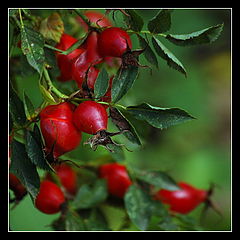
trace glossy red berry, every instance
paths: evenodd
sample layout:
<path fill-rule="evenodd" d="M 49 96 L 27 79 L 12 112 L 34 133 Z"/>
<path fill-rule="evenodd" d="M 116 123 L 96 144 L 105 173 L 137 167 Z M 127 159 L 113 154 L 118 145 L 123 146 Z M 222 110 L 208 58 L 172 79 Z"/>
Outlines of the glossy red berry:
<path fill-rule="evenodd" d="M 62 155 L 67 152 L 71 151 L 76 148 L 79 144 L 81 140 L 81 133 L 75 126 L 72 121 L 73 115 L 74 105 L 69 103 L 65 102 L 55 105 L 50 105 L 44 108 L 40 113 L 40 125 L 42 134 L 45 141 L 46 152 L 49 153 L 53 150 L 53 154 L 54 158 L 56 158 Z"/>
<path fill-rule="evenodd" d="M 112 26 L 112 24 L 108 18 L 103 14 L 99 12 L 90 10 L 92 11 L 87 11 L 83 14 L 88 18 L 89 21 L 97 26 L 98 24 L 101 27 L 108 27 Z M 88 27 L 86 23 L 82 20 L 82 18 L 78 16 L 77 19 L 86 32 L 88 31 Z"/>
<path fill-rule="evenodd" d="M 87 50 L 87 63 L 88 61 L 91 65 L 95 65 L 99 63 L 103 60 L 98 51 L 98 43 L 99 33 L 95 31 L 91 31 L 88 35 L 86 39 L 82 45 L 81 47 Z"/>
<path fill-rule="evenodd" d="M 44 213 L 49 214 L 53 214 L 57 213 L 61 211 L 61 205 L 65 202 L 65 198 L 63 193 L 61 189 L 54 183 L 50 181 L 46 180 L 45 180 L 41 183 L 40 188 L 40 189 L 35 201 L 35 205 L 37 209 Z"/>
<path fill-rule="evenodd" d="M 58 176 L 60 181 L 62 185 L 68 193 L 72 194 L 70 195 L 75 195 L 77 190 L 77 175 L 73 168 L 70 166 L 66 164 L 61 164 L 56 166 L 55 165 L 54 169 L 56 172 L 57 176 Z M 47 177 L 48 180 L 54 180 L 50 177 L 52 176 L 48 174 Z"/>
<path fill-rule="evenodd" d="M 85 80 L 87 79 L 87 83 L 90 82 L 95 82 L 99 72 L 99 70 L 93 66 L 91 66 L 91 63 L 87 61 L 87 55 L 86 57 L 87 52 L 86 50 L 73 62 L 71 71 L 72 77 L 76 82 L 80 90 L 81 88 L 82 90 L 82 85 Z"/>
<path fill-rule="evenodd" d="M 72 63 L 71 71 L 72 77 L 76 82 L 79 88 L 81 89 L 83 84 L 84 80 L 91 81 L 95 81 L 98 75 L 99 71 L 95 66 L 95 65 L 100 63 L 104 60 L 103 59 L 100 55 L 99 56 L 97 43 L 98 39 L 98 33 L 94 31 L 90 32 L 87 38 L 81 46 L 82 52 Z"/>
<path fill-rule="evenodd" d="M 90 134 L 95 134 L 100 131 L 102 130 L 106 130 L 107 129 L 108 119 L 108 115 L 105 108 L 100 104 L 94 101 L 85 101 L 81 103 L 80 103 L 74 112 L 73 117 L 73 121 L 76 126 L 79 130 L 80 131 Z"/>
<path fill-rule="evenodd" d="M 72 80 L 71 68 L 72 62 L 73 60 L 83 52 L 83 49 L 75 49 L 75 50 L 68 54 L 69 55 L 64 55 L 59 52 L 56 51 L 56 54 L 57 64 L 59 68 L 61 74 L 60 75 L 58 78 L 59 81 L 67 81 Z M 60 42 L 55 46 L 57 49 L 65 51 L 66 50 L 74 44 L 77 40 L 71 36 L 65 33 L 63 33 L 61 37 Z"/>
<path fill-rule="evenodd" d="M 176 213 L 186 214 L 190 212 L 195 209 L 198 205 L 206 200 L 208 195 L 207 191 L 199 189 L 196 188 L 186 183 L 182 182 L 181 181 L 178 185 L 182 189 L 174 191 L 170 191 L 165 189 L 160 189 L 155 196 L 155 199 L 162 201 L 164 203 L 169 205 L 172 212 L 178 212 Z"/>
<path fill-rule="evenodd" d="M 111 57 L 122 57 L 124 53 L 125 53 L 132 48 L 132 43 L 130 37 L 127 32 L 120 28 L 116 27 L 111 27 L 102 31 L 99 36 L 98 41 L 98 50 L 101 56 L 104 57 L 110 56 Z"/>
<path fill-rule="evenodd" d="M 25 187 L 21 182 L 14 174 L 10 173 L 9 174 L 9 187 L 14 193 L 16 200 L 21 200 L 27 193 L 27 191 Z"/>
<path fill-rule="evenodd" d="M 110 164 L 105 164 L 99 167 L 99 177 L 107 180 L 108 189 L 109 193 L 117 197 L 122 198 L 123 198 L 128 188 L 132 183 L 130 179 L 125 166 L 117 163 L 108 163 Z"/>

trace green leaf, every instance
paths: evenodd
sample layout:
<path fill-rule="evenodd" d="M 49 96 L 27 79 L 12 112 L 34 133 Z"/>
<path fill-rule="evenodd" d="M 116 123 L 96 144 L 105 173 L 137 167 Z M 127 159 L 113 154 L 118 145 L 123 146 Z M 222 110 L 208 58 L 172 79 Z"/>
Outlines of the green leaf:
<path fill-rule="evenodd" d="M 211 43 L 218 39 L 223 29 L 224 24 L 217 24 L 219 25 L 209 27 L 202 30 L 198 31 L 188 34 L 179 34 L 181 35 L 168 34 L 166 35 L 166 39 L 167 39 L 171 42 L 179 46 L 191 46 L 201 44 L 206 44 Z"/>
<path fill-rule="evenodd" d="M 104 215 L 110 229 L 114 231 L 118 231 L 119 230 L 126 224 L 127 218 L 127 214 L 123 206 L 117 206 L 113 204 L 104 203 L 100 205 L 100 209 L 103 214 Z"/>
<path fill-rule="evenodd" d="M 9 85 L 9 111 L 11 116 L 12 122 L 19 126 L 23 126 L 26 122 L 27 119 L 26 118 L 24 107 L 24 105 L 22 101 L 17 94 L 13 88 L 11 82 Z"/>
<path fill-rule="evenodd" d="M 36 169 L 36 166 L 32 163 L 27 154 L 25 147 L 25 145 L 19 142 L 14 139 L 11 144 L 11 161 L 10 172 L 17 176 L 26 188 L 30 195 L 33 201 L 34 201 L 38 193 L 40 185 L 40 181 L 38 173 Z"/>
<path fill-rule="evenodd" d="M 18 9 L 9 9 L 9 16 L 11 17 L 18 14 Z"/>
<path fill-rule="evenodd" d="M 80 188 L 73 203 L 74 208 L 79 209 L 84 209 L 94 207 L 98 205 L 100 203 L 104 201 L 107 197 L 108 192 L 107 191 L 107 187 L 105 179 L 98 179 L 93 185 L 89 184 L 83 184 Z"/>
<path fill-rule="evenodd" d="M 36 124 L 34 127 L 34 131 L 27 130 L 26 133 L 26 148 L 27 154 L 30 160 L 38 167 L 44 170 L 50 171 L 54 171 L 53 170 L 50 165 L 47 161 L 45 157 L 45 155 L 43 151 L 43 146 L 42 141 L 39 136 L 40 135 L 40 131 Z"/>
<path fill-rule="evenodd" d="M 36 113 L 33 105 L 31 101 L 24 91 L 23 96 L 23 100 L 24 108 L 26 116 L 27 119 L 31 121 L 32 119 L 36 117 Z"/>
<path fill-rule="evenodd" d="M 173 53 L 168 50 L 157 38 L 153 37 L 152 38 L 152 42 L 155 50 L 158 55 L 166 61 L 167 61 L 168 66 L 171 67 L 176 70 L 184 74 L 186 78 L 186 71 L 184 67 L 180 61 L 173 55 Z"/>
<path fill-rule="evenodd" d="M 128 15 L 129 13 L 129 16 L 124 16 L 126 22 L 132 30 L 139 32 L 141 31 L 144 24 L 144 22 L 142 18 L 136 11 L 137 10 L 131 9 L 127 9 L 125 10 Z"/>
<path fill-rule="evenodd" d="M 146 103 L 142 103 L 142 104 L 135 106 L 128 106 L 126 110 L 136 118 L 136 119 L 145 121 L 154 127 L 162 129 L 165 128 L 178 124 L 183 123 L 190 120 L 195 119 L 195 118 L 190 115 L 185 111 L 181 109 L 177 108 L 163 108 L 151 106 L 151 105 Z"/>
<path fill-rule="evenodd" d="M 109 83 L 109 77 L 107 72 L 104 67 L 98 75 L 98 76 L 95 82 L 94 87 L 94 94 L 96 98 L 97 98 L 101 97 L 105 95 L 108 89 Z"/>
<path fill-rule="evenodd" d="M 125 95 L 132 86 L 138 74 L 138 68 L 137 66 L 129 65 L 125 67 L 121 67 L 118 71 L 116 75 L 113 79 L 112 90 L 111 89 L 112 98 L 112 102 L 116 103 L 117 102 Z"/>
<path fill-rule="evenodd" d="M 158 68 L 158 61 L 156 56 L 154 52 L 151 48 L 149 44 L 147 42 L 142 36 L 138 35 L 139 42 L 141 47 L 144 49 L 145 49 L 143 53 L 143 54 L 148 62 L 157 67 L 155 68 Z"/>
<path fill-rule="evenodd" d="M 65 222 L 65 229 L 63 230 L 68 231 L 82 231 L 86 230 L 84 222 L 80 216 L 77 212 L 71 210 L 71 211 L 69 210 L 66 215 L 65 220 L 64 218 Z M 61 222 L 61 221 L 62 220 L 58 221 Z"/>
<path fill-rule="evenodd" d="M 21 28 L 21 48 L 24 54 L 27 58 L 28 62 L 33 68 L 37 70 L 39 74 L 41 73 L 45 59 L 44 51 L 43 46 L 44 48 L 44 40 L 41 34 L 32 29 L 32 28 L 25 26 Z"/>
<path fill-rule="evenodd" d="M 149 195 L 145 192 L 139 187 L 134 185 L 131 185 L 126 193 L 124 197 L 124 201 L 126 209 L 130 219 L 138 228 L 142 230 L 146 230 L 148 226 L 152 213 L 152 201 Z"/>
<path fill-rule="evenodd" d="M 95 208 L 92 208 L 90 214 L 90 216 L 86 219 L 85 220 L 86 229 L 89 231 L 108 231 L 110 230 L 108 226 L 107 222 L 104 216 L 99 209 Z"/>
<path fill-rule="evenodd" d="M 162 171 L 150 170 L 146 170 L 134 169 L 135 176 L 139 179 L 150 184 L 160 188 L 166 189 L 171 191 L 178 190 L 180 189 L 175 180 L 170 176 L 166 173 Z"/>
<path fill-rule="evenodd" d="M 110 107 L 109 110 L 110 117 L 112 121 L 117 127 L 120 131 L 127 130 L 129 131 L 124 132 L 123 135 L 131 142 L 138 145 L 141 145 L 141 143 L 136 131 L 134 127 L 129 121 L 122 113 L 121 111 L 116 108 Z"/>
<path fill-rule="evenodd" d="M 157 15 L 152 18 L 148 23 L 148 28 L 150 32 L 155 33 L 161 33 L 165 32 L 169 30 L 171 26 L 171 14 L 173 10 L 165 9 L 158 11 Z"/>
<path fill-rule="evenodd" d="M 109 153 L 116 162 L 121 162 L 125 160 L 125 156 L 124 154 L 123 147 L 119 145 L 111 144 L 107 144 L 108 149 L 111 149 L 112 151 L 113 152 L 109 152 Z"/>

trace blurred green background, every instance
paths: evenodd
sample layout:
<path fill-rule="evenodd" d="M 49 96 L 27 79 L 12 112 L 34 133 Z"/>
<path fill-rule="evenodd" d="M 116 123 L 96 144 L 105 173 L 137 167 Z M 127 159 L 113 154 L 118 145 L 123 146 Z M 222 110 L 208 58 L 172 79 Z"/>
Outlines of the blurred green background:
<path fill-rule="evenodd" d="M 136 129 L 144 144 L 143 148 L 131 152 L 125 151 L 126 161 L 128 166 L 162 170 L 166 171 L 177 181 L 185 181 L 199 188 L 208 189 L 212 182 L 216 185 L 212 198 L 217 207 L 222 212 L 222 217 L 210 209 L 201 223 L 205 230 L 231 230 L 231 10 L 227 9 L 175 9 L 172 15 L 172 25 L 169 33 L 176 34 L 191 33 L 217 24 L 224 23 L 224 29 L 218 40 L 212 44 L 190 47 L 180 47 L 161 39 L 166 46 L 183 64 L 187 72 L 187 78 L 178 72 L 168 67 L 165 61 L 159 58 L 159 69 L 152 67 L 152 76 L 149 68 L 142 68 L 139 75 L 132 88 L 120 103 L 127 106 L 147 102 L 154 106 L 167 107 L 177 107 L 185 110 L 198 119 L 163 130 L 151 128 L 136 121 Z M 48 231 L 52 229 L 48 226 L 52 220 L 57 219 L 58 215 L 45 215 L 34 208 L 30 198 L 27 197 L 9 213 L 10 226 L 12 230 L 35 230 Z M 20 70 L 15 85 L 20 93 L 24 90 L 37 108 L 43 99 L 38 89 L 38 77 L 37 73 L 29 74 Z M 101 146 L 95 153 L 82 144 L 79 148 L 68 155 L 74 158 L 79 158 L 79 162 L 91 161 L 108 154 Z M 143 17 L 145 22 L 144 29 L 147 29 L 147 23 L 159 10 L 137 9 L 138 13 Z M 39 10 L 35 9 L 32 13 L 47 17 L 51 11 L 46 9 Z M 120 13 L 115 13 L 116 26 L 124 26 Z M 189 214 L 199 219 L 202 208 L 202 205 Z M 132 36 L 133 44 L 133 49 L 140 49 L 136 36 Z M 66 33 L 76 33 L 76 29 L 65 26 Z M 140 56 L 140 64 L 148 64 L 142 55 Z M 19 50 L 15 49 L 12 56 L 17 55 Z M 109 130 L 115 129 L 110 122 Z M 115 137 L 121 141 L 126 141 L 120 137 Z"/>

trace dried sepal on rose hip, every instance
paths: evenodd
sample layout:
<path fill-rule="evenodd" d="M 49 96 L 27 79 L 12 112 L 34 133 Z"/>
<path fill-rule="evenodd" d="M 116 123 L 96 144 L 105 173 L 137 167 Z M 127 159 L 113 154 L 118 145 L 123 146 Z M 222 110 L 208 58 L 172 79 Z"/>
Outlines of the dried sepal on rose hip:
<path fill-rule="evenodd" d="M 111 137 L 122 133 L 122 132 L 111 133 L 107 132 L 108 120 L 108 115 L 105 107 L 101 104 L 94 101 L 85 101 L 81 103 L 80 103 L 74 112 L 73 117 L 73 121 L 75 125 L 79 130 L 79 131 L 87 133 L 93 135 L 85 144 L 90 144 L 91 148 L 96 151 L 97 146 L 100 145 L 104 146 L 106 148 L 110 151 L 113 151 L 108 147 L 108 143 L 109 144 L 119 145 L 112 140 Z"/>

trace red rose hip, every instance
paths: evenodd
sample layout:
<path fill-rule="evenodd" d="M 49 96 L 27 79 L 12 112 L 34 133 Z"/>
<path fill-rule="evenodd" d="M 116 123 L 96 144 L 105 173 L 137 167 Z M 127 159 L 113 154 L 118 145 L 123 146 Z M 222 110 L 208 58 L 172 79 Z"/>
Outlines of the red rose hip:
<path fill-rule="evenodd" d="M 14 174 L 10 173 L 9 174 L 9 187 L 14 193 L 15 197 L 17 201 L 21 200 L 27 193 L 27 191 L 25 187 L 18 178 Z"/>
<path fill-rule="evenodd" d="M 76 148 L 79 144 L 81 140 L 81 133 L 75 126 L 72 121 L 73 113 L 74 106 L 71 104 L 66 102 L 55 105 L 50 105 L 46 107 L 41 111 L 40 116 L 40 125 L 42 134 L 45 141 L 45 149 L 47 153 L 50 153 L 53 147 L 53 153 L 54 159 L 62 155 L 67 152 L 71 151 Z"/>
<path fill-rule="evenodd" d="M 132 48 L 132 43 L 130 37 L 127 32 L 117 27 L 111 27 L 102 31 L 99 36 L 98 41 L 98 50 L 101 56 L 104 57 L 122 57 L 124 53 L 125 53 Z"/>
<path fill-rule="evenodd" d="M 132 183 L 129 177 L 125 166 L 117 163 L 108 163 L 110 164 L 105 164 L 99 167 L 99 177 L 107 180 L 108 189 L 109 193 L 117 197 L 122 198 L 123 198 L 128 188 Z"/>
<path fill-rule="evenodd" d="M 41 183 L 39 192 L 36 198 L 35 203 L 36 208 L 42 212 L 48 214 L 53 214 L 57 213 L 61 211 L 61 205 L 65 202 L 65 198 L 63 193 L 59 187 L 54 183 L 50 181 L 46 180 Z"/>
<path fill-rule="evenodd" d="M 81 131 L 90 134 L 95 134 L 100 131 L 102 130 L 106 130 L 107 129 L 108 117 L 106 110 L 102 105 L 96 102 L 92 101 L 85 101 L 82 103 L 80 103 L 74 112 L 73 117 L 73 121 L 77 128 Z"/>
<path fill-rule="evenodd" d="M 186 214 L 190 212 L 195 209 L 198 205 L 206 200 L 207 200 L 208 195 L 207 191 L 199 189 L 196 188 L 186 183 L 182 182 L 178 184 L 181 189 L 175 191 L 165 190 L 167 189 L 162 189 L 155 194 L 155 199 L 158 200 L 162 201 L 164 203 L 169 205 L 172 212 L 178 212 L 176 213 Z"/>
<path fill-rule="evenodd" d="M 59 81 L 67 81 L 72 80 L 71 69 L 72 61 L 83 52 L 83 49 L 75 49 L 75 50 L 68 54 L 69 55 L 64 55 L 59 52 L 56 51 L 56 57 L 58 66 L 61 74 L 58 78 Z M 59 49 L 64 51 L 66 50 L 74 44 L 77 40 L 71 36 L 65 33 L 63 33 L 61 37 L 60 41 L 55 47 Z"/>
<path fill-rule="evenodd" d="M 57 176 L 58 176 L 60 181 L 62 185 L 69 194 L 75 195 L 77 188 L 77 175 L 75 171 L 74 171 L 72 167 L 66 164 L 62 164 L 55 166 L 54 169 L 56 172 Z M 47 178 L 48 180 L 53 181 L 53 180 L 50 174 L 47 174 Z"/>

